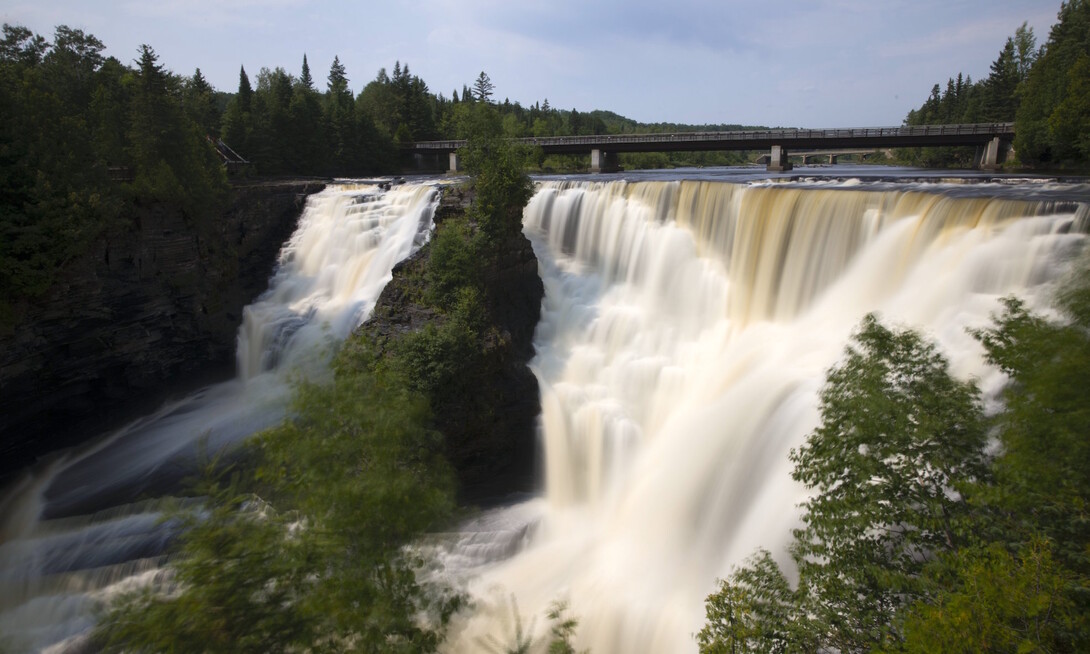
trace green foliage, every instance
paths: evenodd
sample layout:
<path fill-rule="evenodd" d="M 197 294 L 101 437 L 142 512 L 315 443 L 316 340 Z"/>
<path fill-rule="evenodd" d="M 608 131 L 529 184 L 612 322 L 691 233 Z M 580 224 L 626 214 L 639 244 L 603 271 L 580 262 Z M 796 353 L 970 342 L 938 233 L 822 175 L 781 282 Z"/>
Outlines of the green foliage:
<path fill-rule="evenodd" d="M 181 514 L 180 518 L 186 531 L 186 546 L 172 566 L 173 593 L 161 594 L 161 589 L 150 589 L 127 596 L 113 606 L 94 638 L 106 651 L 187 652 L 275 652 L 280 644 L 313 636 L 313 625 L 298 603 L 315 583 L 305 577 L 310 572 L 308 544 L 287 531 L 285 517 L 243 489 L 240 475 L 235 475 L 225 484 L 205 483 L 197 489 L 207 493 L 206 512 Z"/>
<path fill-rule="evenodd" d="M 550 605 L 547 616 L 551 624 L 550 629 L 550 638 L 547 650 L 548 654 L 578 654 L 572 642 L 578 625 L 578 620 L 568 614 L 568 606 L 566 602 L 557 600 Z"/>
<path fill-rule="evenodd" d="M 1024 22 L 1006 42 L 993 63 L 987 78 L 976 84 L 959 74 L 956 83 L 950 78 L 944 93 L 937 84 L 926 102 L 917 110 L 910 111 L 905 121 L 907 125 L 1016 121 L 1015 149 L 1021 163 L 1032 165 L 1085 165 L 1090 159 L 1090 141 L 1086 136 L 1090 120 L 1090 23 L 1090 1 L 1070 0 L 1062 3 L 1057 22 L 1052 28 L 1047 42 L 1038 50 L 1033 32 Z M 902 151 L 902 157 L 913 163 L 929 165 L 973 165 L 971 149 L 912 149 Z"/>
<path fill-rule="evenodd" d="M 805 445 L 791 454 L 794 478 L 806 484 L 815 494 L 804 505 L 803 528 L 796 530 L 791 555 L 799 571 L 799 588 L 792 593 L 767 552 L 739 571 L 708 602 L 719 625 L 708 628 L 721 652 L 733 646 L 742 651 L 789 651 L 834 648 L 842 652 L 862 652 L 901 638 L 898 612 L 922 593 L 920 577 L 928 560 L 937 553 L 954 550 L 968 538 L 965 528 L 970 509 L 960 492 L 987 472 L 984 463 L 985 426 L 976 387 L 950 378 L 945 358 L 915 332 L 887 329 L 872 315 L 866 317 L 841 363 L 830 371 L 820 397 L 821 425 L 810 434 Z"/>
<path fill-rule="evenodd" d="M 996 418 L 1004 450 L 995 462 L 998 483 L 991 501 L 1014 521 L 1019 532 L 1041 530 L 1054 541 L 1057 559 L 1083 575 L 1090 574 L 1090 520 L 1086 514 L 1090 503 L 1090 444 L 1085 437 L 1090 428 L 1090 277 L 1084 268 L 1058 299 L 1068 323 L 1054 323 L 1027 312 L 1023 305 L 1014 299 L 1007 300 L 1004 313 L 996 318 L 996 327 L 978 333 L 992 363 L 1012 377 L 1004 395 L 1005 411 Z"/>
<path fill-rule="evenodd" d="M 1074 580 L 1072 574 L 1054 560 L 1049 541 L 1035 537 L 1013 555 L 999 543 L 959 550 L 943 562 L 949 576 L 928 602 L 918 602 L 909 609 L 905 621 L 905 642 L 893 651 L 924 654 L 932 652 L 964 653 L 993 652 L 1044 652 L 1071 651 L 1070 635 L 1076 633 L 1084 633 L 1089 626 L 1086 616 L 1078 610 L 1067 591 Z"/>
<path fill-rule="evenodd" d="M 718 590 L 706 599 L 706 624 L 696 636 L 700 652 L 708 654 L 733 654 L 737 652 L 763 652 L 781 654 L 799 654 L 817 651 L 817 640 L 810 632 L 812 628 L 807 615 L 801 612 L 794 592 L 767 550 L 761 550 L 735 572 L 730 580 L 720 580 Z"/>
<path fill-rule="evenodd" d="M 512 594 L 508 604 L 510 619 L 504 614 L 501 624 L 503 635 L 489 634 L 479 639 L 477 644 L 485 651 L 495 654 L 526 654 L 544 649 L 548 654 L 586 654 L 587 650 L 578 652 L 572 643 L 579 621 L 568 614 L 568 606 L 566 602 L 559 600 L 554 601 L 548 608 L 546 615 L 550 623 L 549 635 L 542 639 L 534 639 L 534 630 L 536 619 L 531 619 L 528 627 L 523 627 L 523 617 L 519 611 L 516 597 Z"/>
<path fill-rule="evenodd" d="M 1036 38 L 1032 29 L 1024 22 L 1005 43 L 997 58 L 991 65 L 988 77 L 974 84 L 971 77 L 959 73 L 956 78 L 949 78 L 944 91 L 937 83 L 933 88 L 929 97 L 920 108 L 910 111 L 904 122 L 908 126 L 921 125 L 1014 121 L 1025 93 L 1025 84 L 1037 60 Z M 976 164 L 976 149 L 969 147 L 955 148 L 923 148 L 901 149 L 899 155 L 902 160 L 915 165 L 957 167 L 970 167 Z M 1020 134 L 1023 126 L 1019 124 L 1016 128 Z"/>
<path fill-rule="evenodd" d="M 228 485 L 211 486 L 204 513 L 190 516 L 184 544 L 173 566 L 178 584 L 170 594 L 143 593 L 129 598 L 109 615 L 97 637 L 111 649 L 130 651 L 229 652 L 310 651 L 433 652 L 441 639 L 441 630 L 462 599 L 444 588 L 423 586 L 414 573 L 419 562 L 401 548 L 424 531 L 444 526 L 453 511 L 452 476 L 441 453 L 442 440 L 430 427 L 426 402 L 395 377 L 340 364 L 335 380 L 329 385 L 302 384 L 296 392 L 293 419 L 257 437 L 251 447 L 257 463 L 253 478 L 234 477 Z"/>
<path fill-rule="evenodd" d="M 451 312 L 438 323 L 430 322 L 423 329 L 406 334 L 394 343 L 391 350 L 392 357 L 387 360 L 388 368 L 402 378 L 408 386 L 431 399 L 434 407 L 448 405 L 451 397 L 460 397 L 464 390 L 462 381 L 465 369 L 472 366 L 483 354 L 478 327 L 482 311 L 476 289 L 464 286 L 459 293 L 459 298 Z"/>
<path fill-rule="evenodd" d="M 16 322 L 16 306 L 42 295 L 54 285 L 67 263 L 80 255 L 123 211 L 123 198 L 118 188 L 110 182 L 104 152 L 123 154 L 125 146 L 101 119 L 106 115 L 125 116 L 125 97 L 118 78 L 124 69 L 101 57 L 102 43 L 93 37 L 62 25 L 56 29 L 53 47 L 25 28 L 4 25 L 4 39 L 0 44 L 0 110 L 6 118 L 0 126 L 0 327 Z M 117 92 L 115 96 L 99 90 L 104 88 Z"/>
<path fill-rule="evenodd" d="M 1063 3 L 1058 15 L 1058 22 L 1054 25 L 1037 61 L 1030 71 L 1021 94 L 1022 103 L 1017 112 L 1017 134 L 1015 145 L 1021 161 L 1032 164 L 1086 164 L 1090 154 L 1084 134 L 1078 130 L 1090 119 L 1090 107 L 1086 103 L 1085 96 L 1090 68 L 1082 59 L 1090 57 L 1090 3 L 1085 0 L 1070 0 Z"/>
<path fill-rule="evenodd" d="M 461 104 L 458 109 L 459 137 L 467 139 L 467 144 L 459 152 L 467 170 L 473 176 L 474 202 L 470 210 L 470 218 L 475 221 L 482 237 L 487 243 L 495 245 L 512 236 L 521 233 L 522 209 L 533 193 L 533 183 L 524 171 L 533 157 L 533 149 L 506 141 L 504 137 L 499 113 L 488 103 Z"/>
<path fill-rule="evenodd" d="M 804 505 L 804 527 L 796 532 L 793 554 L 805 584 L 816 601 L 814 611 L 829 631 L 829 645 L 848 651 L 861 651 L 896 634 L 895 613 L 905 600 L 919 593 L 917 579 L 930 553 L 953 550 L 966 538 L 962 530 L 968 507 L 956 491 L 984 475 L 985 427 L 976 388 L 950 377 L 945 358 L 913 331 L 890 331 L 868 315 L 842 363 L 830 372 L 820 398 L 821 423 L 801 449 L 792 453 L 793 477 L 816 492 Z"/>
<path fill-rule="evenodd" d="M 446 220 L 436 231 L 429 246 L 429 254 L 426 278 L 427 283 L 423 298 L 431 305 L 444 310 L 450 310 L 458 300 L 459 290 L 468 285 L 475 287 L 478 282 L 479 244 L 467 220 L 463 219 Z"/>

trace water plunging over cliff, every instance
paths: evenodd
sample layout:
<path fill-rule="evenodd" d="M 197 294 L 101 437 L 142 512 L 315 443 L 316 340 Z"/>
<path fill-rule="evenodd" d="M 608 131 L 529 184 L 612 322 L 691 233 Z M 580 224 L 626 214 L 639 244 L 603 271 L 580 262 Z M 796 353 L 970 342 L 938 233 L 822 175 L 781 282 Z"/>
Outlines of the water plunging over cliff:
<path fill-rule="evenodd" d="M 190 473 L 201 448 L 213 452 L 281 420 L 293 375 L 323 375 L 330 350 L 369 315 L 394 266 L 427 240 L 438 195 L 434 185 L 404 185 L 385 192 L 372 185 L 338 185 L 310 197 L 295 233 L 284 247 L 269 290 L 245 310 L 238 338 L 238 379 L 204 389 L 85 447 L 77 448 L 28 475 L 0 503 L 0 647 L 7 651 L 36 651 L 52 646 L 59 652 L 93 625 L 95 609 L 111 596 L 160 576 L 166 544 L 173 538 L 177 527 L 162 520 L 160 501 L 131 502 L 142 494 L 174 491 L 181 476 Z"/>
<path fill-rule="evenodd" d="M 781 561 L 806 490 L 790 479 L 789 449 L 800 446 L 817 421 L 817 392 L 863 315 L 877 310 L 888 323 L 917 327 L 939 342 L 958 377 L 974 377 L 992 397 L 1003 379 L 981 363 L 981 349 L 965 329 L 987 325 L 1002 295 L 1017 294 L 1041 308 L 1047 290 L 1085 238 L 1073 225 L 1081 206 L 989 197 L 975 198 L 910 189 L 877 191 L 830 186 L 621 181 L 605 183 L 548 182 L 541 185 L 525 212 L 525 229 L 538 255 L 546 291 L 533 365 L 542 389 L 545 488 L 540 499 L 486 516 L 470 526 L 448 558 L 450 568 L 470 579 L 480 612 L 453 635 L 452 650 L 478 650 L 483 634 L 503 635 L 516 596 L 519 611 L 544 625 L 544 611 L 552 600 L 567 599 L 579 624 L 578 645 L 594 652 L 692 652 L 703 617 L 703 599 L 732 568 L 763 545 Z"/>

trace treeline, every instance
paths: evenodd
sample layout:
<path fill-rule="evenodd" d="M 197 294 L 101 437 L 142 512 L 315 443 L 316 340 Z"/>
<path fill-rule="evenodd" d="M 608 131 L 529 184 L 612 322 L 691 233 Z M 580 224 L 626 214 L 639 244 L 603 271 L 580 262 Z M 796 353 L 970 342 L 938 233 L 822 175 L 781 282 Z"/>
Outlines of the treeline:
<path fill-rule="evenodd" d="M 920 108 L 910 111 L 905 120 L 906 125 L 994 122 L 1015 122 L 1017 135 L 1014 144 L 1018 162 L 1030 166 L 1084 166 L 1090 163 L 1090 65 L 1090 1 L 1070 0 L 1063 3 L 1046 43 L 1038 47 L 1033 30 L 1024 23 L 1004 45 L 985 79 L 974 82 L 971 77 L 961 73 L 947 81 L 945 88 L 935 84 L 929 97 Z M 904 156 L 912 163 L 926 165 L 973 165 L 973 148 L 923 148 L 904 151 Z"/>
<path fill-rule="evenodd" d="M 19 304 L 42 294 L 53 285 L 61 268 L 84 251 L 89 243 L 111 228 L 124 229 L 133 216 L 133 207 L 150 202 L 167 202 L 183 211 L 199 235 L 225 195 L 226 184 L 223 168 L 200 122 L 208 111 L 212 92 L 197 73 L 192 80 L 182 80 L 163 69 L 151 47 L 142 46 L 133 68 L 102 55 L 104 46 L 98 39 L 77 29 L 58 26 L 51 43 L 24 28 L 4 25 L 0 49 L 0 142 L 0 328 L 11 328 Z"/>
<path fill-rule="evenodd" d="M 1009 376 L 998 414 L 986 417 L 977 386 L 951 378 L 946 360 L 936 347 L 914 331 L 885 328 L 873 315 L 866 318 L 841 363 L 831 371 L 820 396 L 821 424 L 791 456 L 794 477 L 812 492 L 788 553 L 799 578 L 794 587 L 768 551 L 760 551 L 738 569 L 707 600 L 707 623 L 697 638 L 702 652 L 1086 652 L 1090 646 L 1090 525 L 1090 440 L 1090 271 L 1084 266 L 1058 297 L 1064 320 L 1055 323 L 1028 311 L 1018 300 L 1009 299 L 991 327 L 974 332 L 990 363 Z"/>
<path fill-rule="evenodd" d="M 51 41 L 23 27 L 4 24 L 0 46 L 0 166 L 0 328 L 11 329 L 22 305 L 52 288 L 61 269 L 110 228 L 124 228 L 138 205 L 157 201 L 180 207 L 199 231 L 217 213 L 227 191 L 224 154 L 249 162 L 231 166 L 232 173 L 244 176 L 291 175 L 352 176 L 397 172 L 401 166 L 398 144 L 418 140 L 465 137 L 471 130 L 473 106 L 492 106 L 504 137 L 544 136 L 739 128 L 735 125 L 699 126 L 639 123 L 610 112 L 552 108 L 547 100 L 525 107 L 516 102 L 494 100 L 494 87 L 485 72 L 448 98 L 434 92 L 404 64 L 396 62 L 391 75 L 384 68 L 356 95 L 343 64 L 335 57 L 323 84 L 313 76 L 305 54 L 297 76 L 281 68 L 260 70 L 253 81 L 242 67 L 237 90 L 226 92 L 213 89 L 198 68 L 188 77 L 165 70 L 152 47 L 143 44 L 131 65 L 103 55 L 104 44 L 93 36 L 64 25 L 57 27 Z M 623 154 L 621 164 L 631 168 L 742 163 L 741 153 Z M 586 156 L 545 156 L 537 151 L 526 164 L 540 170 L 586 169 Z"/>

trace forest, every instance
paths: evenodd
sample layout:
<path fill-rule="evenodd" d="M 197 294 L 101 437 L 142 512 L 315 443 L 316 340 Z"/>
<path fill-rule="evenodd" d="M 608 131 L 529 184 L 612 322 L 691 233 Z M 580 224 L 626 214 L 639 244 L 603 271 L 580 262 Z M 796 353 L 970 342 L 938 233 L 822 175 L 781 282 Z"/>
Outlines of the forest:
<path fill-rule="evenodd" d="M 1012 165 L 1042 169 L 1060 168 L 1085 170 L 1090 160 L 1090 4 L 1084 0 L 1071 0 L 1063 3 L 1046 42 L 1038 46 L 1036 34 L 1024 23 L 1007 39 L 985 78 L 977 81 L 962 73 L 948 79 L 945 85 L 935 84 L 928 98 L 920 107 L 909 112 L 905 120 L 906 125 L 1000 122 L 1015 122 L 1016 128 Z M 902 151 L 901 158 L 909 164 L 928 166 L 973 166 L 973 148 L 918 148 Z"/>

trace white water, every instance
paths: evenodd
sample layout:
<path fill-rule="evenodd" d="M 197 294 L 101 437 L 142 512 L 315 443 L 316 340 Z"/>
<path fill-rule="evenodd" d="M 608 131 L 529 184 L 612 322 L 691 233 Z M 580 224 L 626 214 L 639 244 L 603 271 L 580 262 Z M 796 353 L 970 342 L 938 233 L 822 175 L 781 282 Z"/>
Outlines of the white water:
<path fill-rule="evenodd" d="M 1017 293 L 1037 307 L 1085 238 L 1071 229 L 1075 210 L 1006 199 L 958 199 L 924 192 L 801 188 L 697 182 L 583 183 L 544 183 L 525 210 L 525 231 L 534 243 L 546 292 L 533 365 L 542 389 L 545 488 L 541 499 L 489 514 L 465 527 L 461 542 L 447 555 L 448 570 L 468 580 L 479 610 L 453 633 L 450 650 L 478 652 L 487 636 L 512 638 L 514 599 L 524 628 L 533 622 L 539 635 L 547 630 L 546 609 L 553 600 L 566 599 L 579 623 L 577 645 L 599 653 L 696 651 L 693 635 L 703 623 L 703 599 L 732 567 L 763 546 L 781 561 L 805 491 L 790 479 L 789 453 L 817 423 L 816 397 L 827 369 L 839 359 L 852 331 L 866 313 L 877 310 L 887 323 L 917 327 L 939 342 L 958 377 L 974 377 L 992 396 L 1003 380 L 981 362 L 981 349 L 965 330 L 986 325 L 1001 296 Z"/>
<path fill-rule="evenodd" d="M 130 503 L 142 493 L 175 489 L 179 477 L 192 470 L 192 462 L 202 446 L 212 453 L 282 419 L 292 377 L 322 375 L 332 349 L 369 315 L 395 264 L 428 240 L 437 193 L 432 185 L 405 185 L 384 192 L 375 186 L 337 185 L 309 198 L 295 233 L 283 249 L 269 291 L 245 309 L 238 339 L 238 379 L 202 390 L 85 447 L 60 455 L 50 464 L 28 473 L 0 502 L 0 647 L 4 652 L 57 651 L 78 647 L 103 602 L 129 588 L 154 582 L 163 575 L 161 554 L 176 531 L 172 524 L 161 522 L 161 501 Z"/>

